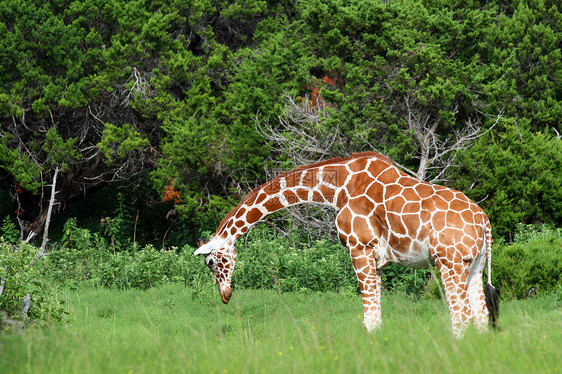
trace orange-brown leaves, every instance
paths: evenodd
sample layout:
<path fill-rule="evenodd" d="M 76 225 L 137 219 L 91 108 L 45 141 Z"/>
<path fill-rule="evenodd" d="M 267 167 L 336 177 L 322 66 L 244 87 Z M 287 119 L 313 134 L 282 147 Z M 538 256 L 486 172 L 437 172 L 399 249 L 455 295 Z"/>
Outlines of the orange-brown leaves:
<path fill-rule="evenodd" d="M 172 202 L 176 204 L 182 203 L 181 202 L 181 201 L 179 193 L 175 188 L 173 184 L 174 182 L 175 181 L 171 181 L 169 185 L 165 187 L 164 197 L 163 195 L 162 201 L 167 202 Z"/>
<path fill-rule="evenodd" d="M 309 106 L 311 109 L 318 110 L 322 106 L 330 106 L 324 100 L 321 96 L 320 92 L 322 87 L 322 86 L 327 87 L 334 87 L 337 81 L 337 78 L 331 78 L 326 74 L 322 79 L 318 79 L 318 84 L 314 85 L 308 85 L 304 87 L 312 91 L 311 96 L 309 102 Z"/>

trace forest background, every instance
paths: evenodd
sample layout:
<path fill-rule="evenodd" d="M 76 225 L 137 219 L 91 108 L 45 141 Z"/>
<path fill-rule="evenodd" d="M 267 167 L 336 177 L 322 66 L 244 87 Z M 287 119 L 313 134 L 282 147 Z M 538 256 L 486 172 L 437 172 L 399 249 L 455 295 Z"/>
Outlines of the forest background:
<path fill-rule="evenodd" d="M 209 234 L 246 191 L 262 183 L 277 170 L 285 170 L 303 163 L 364 150 L 378 150 L 418 177 L 459 189 L 483 206 L 492 220 L 495 236 L 511 240 L 518 224 L 546 224 L 562 226 L 562 86 L 560 14 L 556 1 L 293 1 L 95 1 L 33 1 L 9 0 L 0 3 L 0 171 L 1 215 L 19 224 L 22 239 L 42 235 L 54 171 L 59 168 L 53 234 L 57 239 L 67 218 L 76 218 L 80 227 L 158 245 L 181 245 Z"/>
<path fill-rule="evenodd" d="M 377 149 L 413 176 L 461 190 L 484 208 L 491 218 L 496 243 L 525 242 L 529 232 L 539 231 L 541 246 L 513 246 L 503 252 L 504 264 L 497 274 L 517 272 L 522 261 L 539 259 L 526 267 L 528 279 L 506 276 L 503 280 L 517 282 L 511 296 L 522 297 L 542 282 L 559 291 L 562 213 L 562 64 L 559 2 L 552 1 L 365 1 L 321 0 L 283 1 L 216 1 L 208 0 L 126 1 L 122 0 L 46 1 L 4 0 L 0 5 L 0 207 L 3 265 L 2 290 L 10 284 L 16 288 L 30 280 L 20 278 L 37 259 L 35 248 L 21 243 L 18 251 L 5 243 L 39 242 L 47 221 L 52 185 L 56 182 L 56 202 L 51 220 L 48 274 L 62 282 L 91 278 L 98 284 L 119 287 L 150 287 L 158 279 L 180 279 L 197 285 L 201 265 L 178 251 L 159 258 L 157 249 L 188 248 L 200 237 L 210 236 L 223 216 L 238 203 L 245 193 L 279 172 L 305 163 Z M 334 245 L 320 240 L 332 232 L 330 211 L 294 209 L 268 221 L 258 234 L 260 240 L 275 232 L 291 244 L 291 250 L 261 241 L 272 253 L 257 260 L 238 267 L 240 284 L 323 291 L 345 259 L 323 252 Z M 273 256 L 283 256 L 303 247 L 324 248 L 310 258 L 310 266 L 318 265 L 319 255 L 336 265 L 302 275 L 298 267 L 283 285 Z M 27 290 L 14 290 L 11 301 L 15 315 Z M 426 283 L 428 272 L 418 281 L 418 273 L 407 273 L 411 284 Z M 355 287 L 348 263 L 347 270 L 345 287 Z M 312 287 L 297 283 L 310 275 Z"/>

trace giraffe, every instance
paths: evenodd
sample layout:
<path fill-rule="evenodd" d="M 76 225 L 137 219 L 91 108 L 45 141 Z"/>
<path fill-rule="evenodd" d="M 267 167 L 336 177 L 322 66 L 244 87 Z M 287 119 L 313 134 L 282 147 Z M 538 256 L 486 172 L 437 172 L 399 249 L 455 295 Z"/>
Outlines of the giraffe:
<path fill-rule="evenodd" d="M 381 269 L 392 263 L 410 267 L 424 267 L 435 263 L 442 279 L 454 334 L 461 337 L 471 320 L 479 331 L 486 330 L 489 319 L 494 327 L 498 313 L 496 289 L 488 281 L 485 294 L 482 288 L 483 268 L 488 261 L 488 280 L 491 280 L 491 256 L 492 238 L 490 221 L 484 211 L 461 192 L 445 187 L 418 180 L 399 170 L 387 157 L 375 152 L 356 153 L 347 158 L 336 158 L 298 168 L 280 175 L 251 191 L 240 204 L 226 215 L 210 240 L 200 242 L 194 255 L 204 255 L 206 264 L 213 272 L 223 303 L 227 304 L 232 295 L 231 280 L 237 253 L 234 246 L 237 239 L 269 214 L 291 205 L 309 203 L 328 205 L 337 211 L 335 223 L 340 240 L 349 252 L 360 288 L 363 305 L 363 324 L 369 332 L 381 327 Z"/>

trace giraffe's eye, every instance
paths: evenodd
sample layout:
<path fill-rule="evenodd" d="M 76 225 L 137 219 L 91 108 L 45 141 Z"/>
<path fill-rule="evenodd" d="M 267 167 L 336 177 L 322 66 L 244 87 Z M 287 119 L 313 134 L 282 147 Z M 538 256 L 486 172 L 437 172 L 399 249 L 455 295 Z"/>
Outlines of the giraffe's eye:
<path fill-rule="evenodd" d="M 211 258 L 210 257 L 207 261 L 207 265 L 210 267 L 212 267 L 214 264 L 214 260 Z"/>

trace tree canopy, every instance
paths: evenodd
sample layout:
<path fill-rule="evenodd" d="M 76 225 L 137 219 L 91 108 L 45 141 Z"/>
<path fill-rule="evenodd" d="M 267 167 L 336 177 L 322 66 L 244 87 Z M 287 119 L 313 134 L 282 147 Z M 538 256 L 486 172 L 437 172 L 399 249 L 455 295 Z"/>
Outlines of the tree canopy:
<path fill-rule="evenodd" d="M 307 157 L 337 156 L 347 152 L 377 149 L 422 179 L 433 180 L 461 190 L 480 203 L 490 215 L 496 233 L 509 237 L 518 223 L 544 223 L 562 225 L 562 96 L 561 17 L 558 2 L 545 0 L 531 2 L 411 0 L 396 1 L 364 0 L 238 1 L 194 0 L 148 1 L 50 0 L 39 3 L 27 0 L 4 0 L 0 4 L 0 189 L 9 192 L 14 205 L 9 213 L 20 220 L 23 236 L 41 232 L 48 202 L 44 187 L 51 183 L 56 168 L 60 169 L 57 198 L 63 208 L 78 204 L 93 192 L 117 182 L 132 201 L 143 195 L 143 206 L 162 206 L 159 218 L 194 236 L 213 229 L 224 213 L 236 204 L 242 192 L 267 179 L 267 169 L 295 167 L 295 159 L 284 145 L 267 136 L 267 129 L 292 141 L 303 131 L 333 135 L 325 150 Z M 315 127 L 289 114 L 306 107 L 313 111 Z M 149 234 L 161 238 L 164 232 Z"/>

